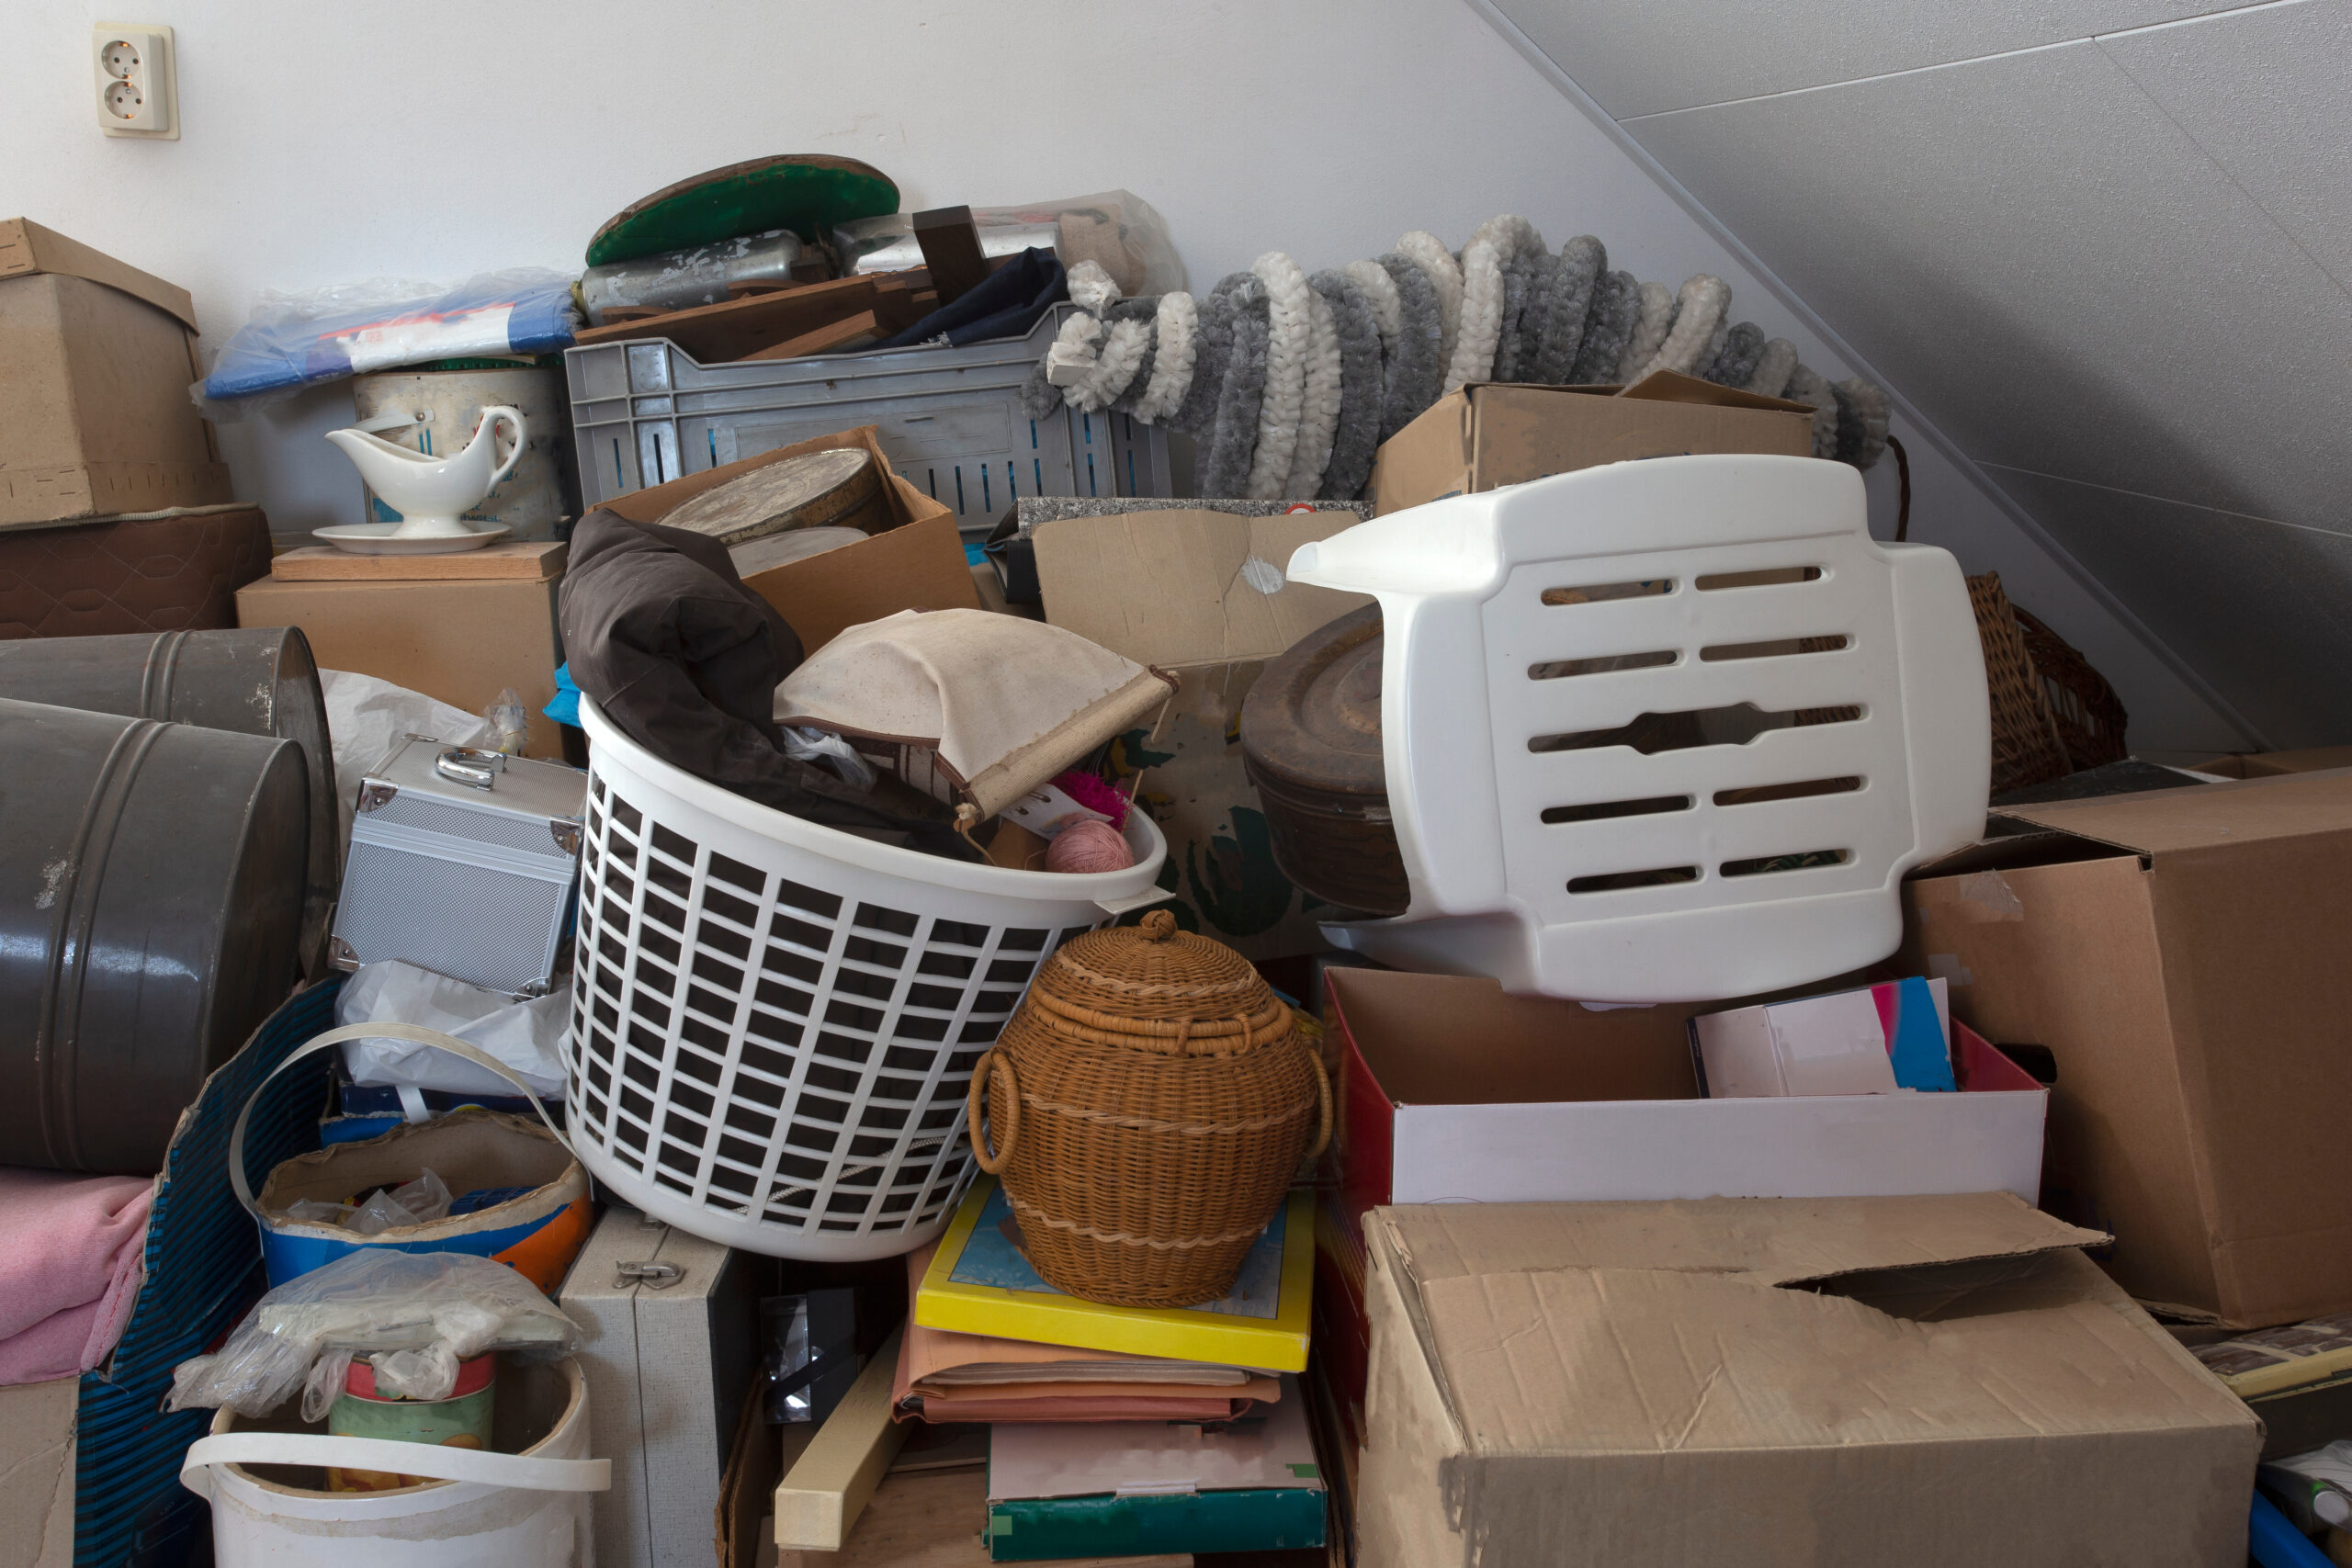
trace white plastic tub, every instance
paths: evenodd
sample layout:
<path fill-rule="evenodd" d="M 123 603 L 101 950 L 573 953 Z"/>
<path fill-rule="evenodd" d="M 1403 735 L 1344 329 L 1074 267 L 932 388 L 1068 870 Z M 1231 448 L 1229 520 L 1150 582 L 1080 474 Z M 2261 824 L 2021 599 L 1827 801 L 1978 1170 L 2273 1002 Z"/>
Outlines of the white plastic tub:
<path fill-rule="evenodd" d="M 1068 875 L 962 863 L 878 843 L 775 811 L 667 765 L 622 735 L 583 697 L 591 774 L 569 1063 L 568 1128 L 576 1155 L 616 1194 L 653 1218 L 723 1244 L 775 1256 L 843 1262 L 899 1255 L 942 1233 L 972 1175 L 964 1106 L 971 1068 L 1009 1018 L 1038 964 L 1063 941 L 1165 897 L 1156 885 L 1166 846 L 1144 812 L 1130 812 L 1126 830 L 1137 863 L 1119 872 Z"/>
<path fill-rule="evenodd" d="M 218 1413 L 209 1436 L 191 1445 L 183 1462 L 182 1482 L 211 1504 L 215 1562 L 222 1568 L 571 1568 L 593 1559 L 589 1494 L 610 1487 L 610 1461 L 591 1458 L 587 1389 L 577 1361 L 567 1359 L 553 1367 L 501 1369 L 501 1404 L 544 1401 L 552 1427 L 520 1453 L 498 1453 L 413 1443 L 251 1429 L 229 1410 Z M 248 1467 L 256 1465 L 345 1466 L 440 1477 L 422 1484 L 378 1493 L 330 1493 L 264 1479 Z"/>

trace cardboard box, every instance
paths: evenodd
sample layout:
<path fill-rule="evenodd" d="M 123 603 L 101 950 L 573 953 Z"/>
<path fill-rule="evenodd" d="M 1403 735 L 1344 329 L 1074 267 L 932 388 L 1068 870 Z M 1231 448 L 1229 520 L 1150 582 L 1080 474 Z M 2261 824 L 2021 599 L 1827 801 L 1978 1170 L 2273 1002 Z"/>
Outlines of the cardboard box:
<path fill-rule="evenodd" d="M 479 715 L 508 686 L 518 692 L 529 717 L 525 756 L 560 761 L 563 758 L 559 727 L 541 711 L 555 694 L 554 671 L 561 661 L 555 598 L 560 581 L 522 579 L 368 581 L 288 581 L 273 575 L 242 588 L 235 596 L 239 626 L 300 626 L 321 667 L 374 675 Z"/>
<path fill-rule="evenodd" d="M 202 377 L 192 302 L 187 292 L 22 218 L 0 220 L 0 527 L 229 502 L 233 493 L 213 432 L 189 400 L 187 388 Z"/>
<path fill-rule="evenodd" d="M 1690 1022 L 1704 1093 L 1712 1099 L 1894 1093 L 1903 1089 L 1941 1092 L 1954 1089 L 1947 988 L 1943 980 L 1913 976 L 1864 988 L 1699 1015 Z"/>
<path fill-rule="evenodd" d="M 2352 1309 L 2352 1141 L 2344 1134 L 2344 1108 L 2352 1102 L 2352 1054 L 2345 1044 L 2352 992 L 2344 933 L 2352 928 L 2352 773 L 2339 771 L 2013 808 L 1993 818 L 2007 833 L 1923 868 L 1905 886 L 1905 967 L 1948 979 L 1954 1015 L 1991 1039 L 2046 1047 L 2055 1065 L 2050 1127 L 2052 1209 L 2117 1236 L 2108 1267 L 2135 1297 L 2235 1326 L 2264 1326 Z"/>
<path fill-rule="evenodd" d="M 595 1561 L 610 1568 L 699 1568 L 710 1562 L 710 1529 L 721 1498 L 722 1471 L 745 1404 L 759 1399 L 758 1297 L 774 1284 L 774 1265 L 615 1207 L 607 1211 L 572 1266 L 558 1304 L 582 1330 L 580 1360 L 591 1395 L 590 1423 L 600 1451 L 613 1457 L 613 1485 L 594 1497 Z M 679 1270 L 674 1280 L 650 1281 L 619 1271 L 622 1264 L 665 1264 Z"/>
<path fill-rule="evenodd" d="M 957 533 L 954 513 L 892 470 L 876 440 L 876 427 L 869 425 L 807 440 L 606 502 L 605 508 L 635 522 L 656 523 L 691 498 L 768 464 L 821 450 L 853 447 L 868 451 L 884 477 L 889 526 L 867 540 L 771 569 L 744 580 L 782 615 L 801 638 L 804 653 L 812 652 L 850 626 L 860 625 L 908 609 L 983 608 Z"/>
<path fill-rule="evenodd" d="M 2001 1193 L 1928 1198 L 1390 1208 L 1373 1216 L 1370 1275 L 1374 1363 L 1358 1515 L 1361 1568 L 1532 1562 L 1597 1568 L 1736 1563 L 1743 1568 L 2048 1568 L 2098 1562 L 2240 1568 L 2259 1435 L 2255 1418 L 2075 1249 L 2098 1240 Z"/>
<path fill-rule="evenodd" d="M 1666 456 L 1725 453 L 1811 456 L 1813 411 L 1808 405 L 1752 394 L 1670 372 L 1658 372 L 1630 387 L 1476 384 L 1442 398 L 1380 446 L 1369 489 L 1380 515 L 1455 494 L 1478 492 L 1600 464 Z"/>
<path fill-rule="evenodd" d="M 805 653 L 812 653 L 845 629 L 910 609 L 983 609 L 953 513 L 942 509 L 937 513 L 815 556 L 786 563 L 747 577 L 744 582 L 776 609 L 799 635 Z"/>
<path fill-rule="evenodd" d="M 1491 979 L 1336 967 L 1329 971 L 1326 1045 L 1335 1081 L 1337 1187 L 1325 1189 L 1317 1242 L 1316 1344 L 1345 1416 L 1360 1432 L 1367 1353 L 1363 1224 L 1373 1209 L 1393 1203 L 1889 1196 L 2007 1190 L 2030 1203 L 2038 1196 L 2047 1091 L 1970 1030 L 1955 1026 L 1959 1093 L 1701 1099 L 1689 1021 L 1715 1003 L 1592 1010 L 1577 1002 L 1509 996 Z"/>
<path fill-rule="evenodd" d="M 2223 755 L 2191 764 L 2192 771 L 2233 779 L 2260 778 L 2352 767 L 2352 746 L 2318 748 L 2298 750 Z"/>
<path fill-rule="evenodd" d="M 1328 537 L 1362 520 L 1351 508 L 1257 514 L 1174 506 L 1040 522 L 1032 535 L 1046 620 L 1179 679 L 1178 689 L 1151 729 L 1131 732 L 1121 744 L 1125 771 L 1143 773 L 1139 798 L 1168 837 L 1170 863 L 1160 881 L 1178 894 L 1173 908 L 1185 927 L 1218 938 L 1254 960 L 1288 956 L 1324 948 L 1317 917 L 1334 911 L 1291 883 L 1275 865 L 1262 807 L 1244 772 L 1238 731 L 1241 705 L 1266 663 L 1309 632 L 1369 602 L 1367 597 L 1288 582 L 1283 572 L 1297 546 Z"/>
<path fill-rule="evenodd" d="M 72 1378 L 0 1388 L 0 1568 L 69 1568 L 74 1560 L 75 1498 L 75 1436 L 80 1379 Z"/>

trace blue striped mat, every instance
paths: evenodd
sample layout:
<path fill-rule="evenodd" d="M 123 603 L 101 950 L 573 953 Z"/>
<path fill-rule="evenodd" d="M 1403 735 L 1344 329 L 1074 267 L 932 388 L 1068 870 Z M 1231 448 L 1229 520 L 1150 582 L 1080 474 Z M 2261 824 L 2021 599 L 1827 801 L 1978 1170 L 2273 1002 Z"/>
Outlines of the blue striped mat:
<path fill-rule="evenodd" d="M 206 1085 L 175 1130 L 152 1213 L 144 1254 L 145 1279 L 128 1326 L 108 1363 L 81 1378 L 75 1484 L 74 1568 L 177 1568 L 192 1557 L 210 1562 L 209 1508 L 177 1481 L 182 1455 L 209 1424 L 210 1411 L 163 1412 L 175 1366 L 222 1340 L 265 1288 L 256 1224 L 237 1201 L 226 1178 L 226 1149 L 232 1127 L 254 1086 L 297 1046 L 334 1025 L 334 1004 L 341 976 L 291 997 Z M 277 1162 L 317 1147 L 332 1053 L 321 1053 L 271 1083 L 256 1106 L 246 1136 L 247 1172 L 256 1190 Z"/>

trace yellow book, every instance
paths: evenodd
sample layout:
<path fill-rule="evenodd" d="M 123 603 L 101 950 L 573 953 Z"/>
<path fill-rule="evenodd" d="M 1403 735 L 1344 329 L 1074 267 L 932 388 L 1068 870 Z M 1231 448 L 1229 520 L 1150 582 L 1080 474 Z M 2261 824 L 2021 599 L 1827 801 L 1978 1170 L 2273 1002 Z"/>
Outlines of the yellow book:
<path fill-rule="evenodd" d="M 1308 1351 L 1315 1229 L 1313 1195 L 1305 1190 L 1293 1191 L 1248 1258 L 1233 1291 L 1217 1302 L 1183 1309 L 1127 1308 L 1096 1303 L 1065 1294 L 1041 1280 L 1012 1242 L 1010 1206 L 993 1180 L 982 1178 L 966 1196 L 921 1283 L 912 1312 L 920 1326 L 1093 1349 L 1287 1371 L 1304 1371 Z"/>

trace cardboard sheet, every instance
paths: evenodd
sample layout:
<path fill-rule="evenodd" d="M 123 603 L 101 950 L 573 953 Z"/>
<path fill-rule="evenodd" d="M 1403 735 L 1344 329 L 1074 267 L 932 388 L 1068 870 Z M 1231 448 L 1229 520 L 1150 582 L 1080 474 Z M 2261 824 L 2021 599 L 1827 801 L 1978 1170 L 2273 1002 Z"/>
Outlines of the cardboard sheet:
<path fill-rule="evenodd" d="M 1282 1400 L 1258 1410 L 1264 1419 L 1252 1419 L 1222 1431 L 1170 1423 L 999 1425 L 990 1433 L 989 1500 L 1306 1486 L 1320 1489 L 1315 1451 L 1295 1379 L 1285 1376 Z"/>

